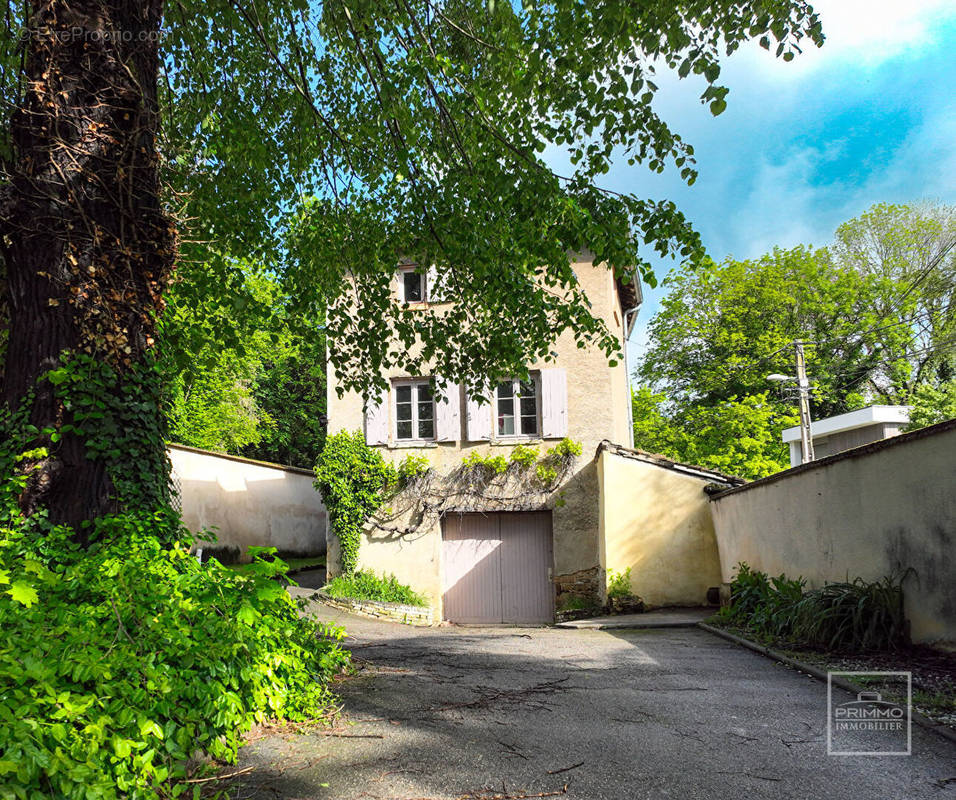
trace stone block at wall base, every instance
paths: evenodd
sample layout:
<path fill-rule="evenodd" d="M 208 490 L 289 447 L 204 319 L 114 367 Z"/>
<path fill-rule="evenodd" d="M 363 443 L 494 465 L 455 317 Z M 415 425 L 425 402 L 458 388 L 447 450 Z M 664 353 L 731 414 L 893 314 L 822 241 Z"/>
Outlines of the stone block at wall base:
<path fill-rule="evenodd" d="M 602 615 L 603 609 L 599 607 L 591 608 L 558 610 L 555 615 L 557 623 L 573 621 L 595 617 Z"/>
<path fill-rule="evenodd" d="M 332 597 L 322 592 L 317 592 L 315 596 L 322 602 L 329 606 L 375 619 L 381 619 L 416 626 L 430 626 L 434 624 L 434 615 L 431 608 L 409 606 L 401 604 L 351 598 Z"/>
<path fill-rule="evenodd" d="M 627 597 L 610 597 L 606 609 L 607 613 L 611 615 L 643 613 L 647 610 L 645 603 L 640 597 L 633 596 Z"/>
<path fill-rule="evenodd" d="M 560 607 L 574 604 L 581 605 L 582 600 L 590 606 L 601 606 L 601 590 L 603 582 L 603 575 L 599 567 L 595 567 L 555 576 L 554 581 L 556 592 L 557 605 Z"/>

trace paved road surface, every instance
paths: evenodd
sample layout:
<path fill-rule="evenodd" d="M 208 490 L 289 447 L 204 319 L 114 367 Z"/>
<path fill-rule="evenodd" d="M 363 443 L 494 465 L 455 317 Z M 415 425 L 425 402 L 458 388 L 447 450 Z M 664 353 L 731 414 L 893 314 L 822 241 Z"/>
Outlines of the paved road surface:
<path fill-rule="evenodd" d="M 322 607 L 321 617 L 346 622 L 360 673 L 341 687 L 345 718 L 332 735 L 269 735 L 245 747 L 240 767 L 255 767 L 234 791 L 234 798 L 434 800 L 534 796 L 566 790 L 566 797 L 587 800 L 790 798 L 802 800 L 905 800 L 956 798 L 956 745 L 914 725 L 912 757 L 828 757 L 825 750 L 826 688 L 819 682 L 698 629 L 624 631 L 494 628 L 416 629 L 347 615 Z"/>

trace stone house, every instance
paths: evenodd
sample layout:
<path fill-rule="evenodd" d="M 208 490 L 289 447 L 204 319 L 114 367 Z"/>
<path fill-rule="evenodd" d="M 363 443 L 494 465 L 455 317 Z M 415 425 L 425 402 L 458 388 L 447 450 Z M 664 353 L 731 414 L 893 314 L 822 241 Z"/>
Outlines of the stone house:
<path fill-rule="evenodd" d="M 603 604 L 607 567 L 639 566 L 631 584 L 641 593 L 640 565 L 626 563 L 628 549 L 612 543 L 610 566 L 605 530 L 620 540 L 622 528 L 613 508 L 628 508 L 627 497 L 601 497 L 602 472 L 607 481 L 613 455 L 600 460 L 601 442 L 627 446 L 633 441 L 627 364 L 623 360 L 611 367 L 601 350 L 579 348 L 571 335 L 563 334 L 554 345 L 555 361 L 530 365 L 530 381 L 506 380 L 491 388 L 491 403 L 481 403 L 458 386 L 444 386 L 437 397 L 427 375 L 391 374 L 388 394 L 366 402 L 354 391 L 339 397 L 331 369 L 328 381 L 328 431 L 364 430 L 366 441 L 396 465 L 411 454 L 426 457 L 433 471 L 409 487 L 369 524 L 359 550 L 359 567 L 391 574 L 429 598 L 436 618 L 460 622 L 550 622 L 560 607 Z M 619 339 L 624 350 L 642 299 L 639 280 L 618 281 L 607 267 L 580 256 L 572 265 L 594 313 Z M 580 457 L 561 460 L 555 480 L 546 484 L 514 466 L 490 481 L 462 468 L 463 459 L 474 453 L 508 458 L 519 444 L 543 455 L 566 437 L 581 445 Z M 396 272 L 396 300 L 429 309 L 428 276 L 406 266 Z M 705 510 L 700 517 L 704 530 L 693 535 L 714 543 L 702 485 L 721 477 L 709 474 L 697 488 L 692 502 Z M 684 595 L 669 593 L 665 602 L 703 603 L 706 587 L 695 586 Z M 719 565 L 714 544 L 703 580 L 719 582 Z M 335 574 L 337 542 L 329 540 L 330 574 Z"/>

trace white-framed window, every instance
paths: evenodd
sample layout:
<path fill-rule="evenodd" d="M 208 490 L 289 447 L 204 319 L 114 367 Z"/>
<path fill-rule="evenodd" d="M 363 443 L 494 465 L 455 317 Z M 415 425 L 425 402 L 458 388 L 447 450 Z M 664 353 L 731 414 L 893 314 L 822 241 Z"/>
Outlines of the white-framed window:
<path fill-rule="evenodd" d="M 400 288 L 402 301 L 406 303 L 422 303 L 426 301 L 427 295 L 427 284 L 426 275 L 416 271 L 415 266 L 407 266 L 400 269 Z"/>
<path fill-rule="evenodd" d="M 428 381 L 402 381 L 394 384 L 393 389 L 394 401 L 395 441 L 434 441 L 436 437 L 435 398 Z"/>
<path fill-rule="evenodd" d="M 498 384 L 495 390 L 494 406 L 495 418 L 495 434 L 497 438 L 518 437 L 536 437 L 540 435 L 540 391 L 537 376 L 532 375 L 528 381 L 516 379 L 504 381 Z"/>

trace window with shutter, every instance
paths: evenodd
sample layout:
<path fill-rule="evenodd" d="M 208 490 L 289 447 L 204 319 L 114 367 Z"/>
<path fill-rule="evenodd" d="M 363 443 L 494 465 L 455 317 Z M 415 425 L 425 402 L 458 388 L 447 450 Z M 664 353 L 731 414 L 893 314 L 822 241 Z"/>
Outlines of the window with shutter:
<path fill-rule="evenodd" d="M 484 403 L 480 403 L 476 397 L 469 393 L 467 400 L 467 441 L 486 441 L 491 438 L 492 428 L 491 422 L 492 404 L 486 399 Z M 487 391 L 484 397 L 488 397 Z"/>
<path fill-rule="evenodd" d="M 538 437 L 539 433 L 540 396 L 537 377 L 533 375 L 528 382 L 516 379 L 501 382 L 497 385 L 494 399 L 496 420 L 495 427 L 495 435 L 499 438 L 522 437 Z"/>
<path fill-rule="evenodd" d="M 460 407 L 461 397 L 459 384 L 447 384 L 441 386 L 438 399 L 436 403 L 436 441 L 449 442 L 459 441 L 461 435 L 460 416 Z M 439 386 L 442 382 L 438 380 Z"/>
<path fill-rule="evenodd" d="M 365 433 L 366 443 L 371 446 L 384 445 L 388 444 L 388 413 L 387 396 L 382 393 L 368 398 L 365 413 Z"/>
<path fill-rule="evenodd" d="M 428 381 L 409 381 L 407 382 L 398 382 L 393 386 L 395 431 L 395 441 L 431 441 L 435 439 L 435 403 L 433 394 Z"/>
<path fill-rule="evenodd" d="M 542 430 L 541 434 L 543 438 L 563 438 L 568 435 L 568 403 L 566 370 L 558 368 L 540 370 L 542 418 Z"/>

